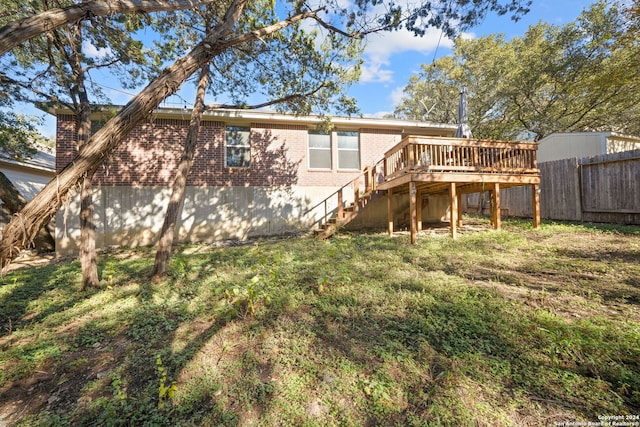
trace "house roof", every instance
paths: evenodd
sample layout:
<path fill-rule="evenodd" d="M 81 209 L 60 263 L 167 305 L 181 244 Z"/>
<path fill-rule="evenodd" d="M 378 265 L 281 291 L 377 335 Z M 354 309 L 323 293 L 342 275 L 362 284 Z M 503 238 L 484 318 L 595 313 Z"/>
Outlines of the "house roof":
<path fill-rule="evenodd" d="M 215 109 L 204 112 L 204 117 L 229 122 L 239 121 L 250 122 L 271 122 L 285 124 L 300 124 L 312 127 L 328 119 L 337 127 L 358 129 L 363 128 L 388 129 L 400 129 L 408 132 L 418 130 L 438 130 L 448 133 L 457 130 L 457 124 L 448 124 L 394 119 L 346 116 L 299 115 L 262 110 Z M 180 114 L 190 117 L 191 111 L 187 110 L 161 108 L 157 110 L 157 115 L 169 115 L 173 116 Z"/>
<path fill-rule="evenodd" d="M 431 133 L 437 132 L 443 136 L 453 136 L 458 124 L 448 124 L 410 120 L 345 116 L 298 115 L 290 113 L 282 113 L 269 110 L 222 109 L 205 110 L 202 120 L 218 120 L 229 124 L 254 123 L 269 123 L 303 125 L 314 127 L 328 119 L 338 128 L 355 130 L 364 128 L 400 130 L 405 133 L 421 134 L 426 132 Z M 191 115 L 191 109 L 158 107 L 153 114 L 155 118 L 168 118 L 189 120 Z M 69 109 L 43 104 L 38 107 L 53 115 L 70 114 Z M 96 106 L 94 114 L 98 116 L 102 113 L 112 115 L 114 110 L 119 110 L 122 106 Z"/>

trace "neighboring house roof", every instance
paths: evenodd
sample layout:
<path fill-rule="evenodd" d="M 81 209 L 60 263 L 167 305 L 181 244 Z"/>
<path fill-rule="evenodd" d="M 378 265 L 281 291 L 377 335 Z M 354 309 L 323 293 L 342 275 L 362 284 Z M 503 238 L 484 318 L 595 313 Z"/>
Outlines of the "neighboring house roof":
<path fill-rule="evenodd" d="M 55 173 L 55 148 L 43 147 L 37 147 L 38 151 L 31 157 L 23 160 L 19 160 L 0 152 L 0 162 L 6 164 L 18 166 L 30 169 L 36 169 L 41 171 Z"/>
<path fill-rule="evenodd" d="M 13 184 L 16 188 L 27 200 L 31 200 L 55 175 L 55 150 L 48 147 L 37 147 L 41 148 L 30 158 L 23 160 L 18 160 L 0 152 L 0 170 Z"/>

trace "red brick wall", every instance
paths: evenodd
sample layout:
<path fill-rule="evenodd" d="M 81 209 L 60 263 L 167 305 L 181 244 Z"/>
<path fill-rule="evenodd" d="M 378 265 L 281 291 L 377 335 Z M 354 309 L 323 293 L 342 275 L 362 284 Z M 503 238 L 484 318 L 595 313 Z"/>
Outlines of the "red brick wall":
<path fill-rule="evenodd" d="M 307 151 L 308 127 L 304 125 L 271 125 L 267 123 L 251 123 L 251 167 L 230 169 L 224 167 L 224 122 L 202 121 L 196 156 L 191 171 L 188 184 L 198 186 L 262 186 L 285 185 L 316 186 L 341 186 L 357 175 L 357 172 L 332 170 L 320 171 L 308 169 Z M 94 179 L 95 185 L 169 186 L 173 181 L 176 166 L 181 155 L 189 124 L 188 120 L 170 119 L 156 119 L 138 125 L 98 169 Z M 360 129 L 360 151 L 362 168 L 378 159 L 399 139 L 400 131 Z M 56 168 L 58 172 L 76 155 L 75 132 L 75 117 L 70 115 L 59 115 L 57 123 L 57 149 Z"/>

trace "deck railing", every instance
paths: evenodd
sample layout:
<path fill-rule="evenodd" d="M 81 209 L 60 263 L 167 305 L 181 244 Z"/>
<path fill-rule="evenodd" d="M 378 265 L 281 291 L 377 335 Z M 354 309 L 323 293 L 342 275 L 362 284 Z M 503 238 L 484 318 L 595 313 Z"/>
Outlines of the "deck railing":
<path fill-rule="evenodd" d="M 410 136 L 405 138 L 397 145 L 385 153 L 384 170 L 385 180 L 391 179 L 404 173 L 418 171 L 433 172 L 493 173 L 538 174 L 536 157 L 537 143 L 490 141 L 470 139 L 431 137 L 416 137 Z"/>

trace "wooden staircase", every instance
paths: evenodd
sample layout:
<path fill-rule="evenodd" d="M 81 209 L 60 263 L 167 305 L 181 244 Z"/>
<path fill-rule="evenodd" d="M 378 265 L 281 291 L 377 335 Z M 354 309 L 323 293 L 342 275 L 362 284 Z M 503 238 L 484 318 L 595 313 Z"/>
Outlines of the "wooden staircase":
<path fill-rule="evenodd" d="M 347 183 L 322 201 L 305 212 L 306 215 L 322 207 L 324 208 L 324 212 L 315 223 L 316 226 L 313 231 L 314 235 L 319 239 L 327 239 L 337 232 L 339 229 L 355 219 L 358 215 L 373 198 L 381 192 L 376 189 L 377 183 L 374 174 L 376 166 L 367 166 L 357 177 Z M 345 198 L 347 191 L 352 188 L 353 192 L 353 200 L 345 203 Z"/>

